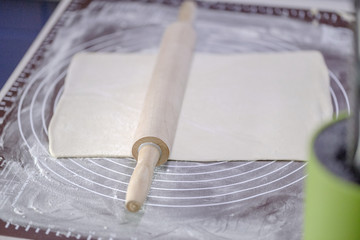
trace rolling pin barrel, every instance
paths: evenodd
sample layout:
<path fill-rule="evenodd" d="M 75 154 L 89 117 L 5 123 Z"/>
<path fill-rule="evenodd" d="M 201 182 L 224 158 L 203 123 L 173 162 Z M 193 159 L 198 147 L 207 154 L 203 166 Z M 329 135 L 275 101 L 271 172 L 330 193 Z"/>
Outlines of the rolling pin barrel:
<path fill-rule="evenodd" d="M 138 162 L 129 183 L 126 199 L 126 206 L 129 211 L 135 212 L 139 210 L 145 200 L 151 184 L 155 166 L 165 163 L 168 159 L 173 143 L 189 74 L 191 65 L 194 45 L 196 36 L 192 24 L 196 7 L 194 2 L 190 1 L 185 1 L 182 5 L 179 12 L 178 21 L 170 25 L 166 30 L 163 36 L 156 64 L 148 88 L 138 126 L 135 135 L 135 141 L 132 148 L 132 153 L 134 157 Z"/>
<path fill-rule="evenodd" d="M 161 46 L 161 48 L 145 100 L 138 127 L 135 136 L 136 141 L 133 146 L 132 152 L 134 157 L 137 158 L 140 145 L 150 141 L 156 144 L 161 148 L 161 155 L 158 165 L 165 163 L 168 159 L 173 142 L 181 109 L 182 104 L 192 58 L 192 50 L 195 40 L 195 35 L 193 30 L 187 23 L 174 23 L 166 30 Z"/>

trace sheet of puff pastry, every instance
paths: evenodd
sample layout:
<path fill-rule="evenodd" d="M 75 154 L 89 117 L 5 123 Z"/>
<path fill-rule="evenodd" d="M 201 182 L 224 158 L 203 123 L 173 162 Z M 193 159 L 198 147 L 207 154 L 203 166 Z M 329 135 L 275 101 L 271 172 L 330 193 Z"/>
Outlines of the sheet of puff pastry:
<path fill-rule="evenodd" d="M 173 146 L 170 157 L 171 160 L 203 161 L 232 160 L 306 160 L 308 145 L 314 130 L 332 117 L 332 107 L 329 89 L 328 71 L 321 53 L 314 51 L 301 51 L 295 52 L 242 54 L 236 55 L 195 54 Z M 131 157 L 133 138 L 138 122 L 147 88 L 156 59 L 156 55 L 105 53 L 80 53 L 73 58 L 65 81 L 65 88 L 49 126 L 49 143 L 51 155 L 58 157 Z"/>

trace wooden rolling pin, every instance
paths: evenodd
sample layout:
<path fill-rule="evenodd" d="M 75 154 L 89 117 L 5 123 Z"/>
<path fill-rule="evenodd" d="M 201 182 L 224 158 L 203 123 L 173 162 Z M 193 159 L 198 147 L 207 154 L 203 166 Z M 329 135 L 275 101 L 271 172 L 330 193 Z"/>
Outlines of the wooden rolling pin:
<path fill-rule="evenodd" d="M 137 164 L 135 168 L 129 183 L 126 196 L 126 208 L 132 212 L 137 212 L 143 204 L 149 191 L 152 181 L 155 166 L 163 164 L 168 160 L 175 136 L 179 116 L 190 70 L 196 35 L 192 25 L 194 18 L 196 9 L 196 5 L 194 1 L 184 1 L 180 7 L 179 13 L 177 21 L 170 25 L 166 30 L 163 36 L 157 60 L 145 99 L 138 126 L 135 135 L 135 142 L 132 148 L 133 157 L 137 160 Z"/>

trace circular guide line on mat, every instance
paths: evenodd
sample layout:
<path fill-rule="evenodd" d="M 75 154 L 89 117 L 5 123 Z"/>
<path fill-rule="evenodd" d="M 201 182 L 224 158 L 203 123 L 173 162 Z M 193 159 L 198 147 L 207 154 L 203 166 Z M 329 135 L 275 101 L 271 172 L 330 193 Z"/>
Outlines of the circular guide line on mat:
<path fill-rule="evenodd" d="M 157 171 L 153 187 L 146 205 L 158 207 L 208 207 L 239 202 L 251 199 L 283 189 L 301 181 L 304 177 L 303 175 L 296 177 L 288 182 L 286 178 L 293 175 L 303 169 L 306 163 L 297 165 L 293 161 L 284 163 L 277 169 L 267 167 L 280 162 L 276 161 L 270 161 L 259 167 L 255 162 L 243 162 L 236 166 L 227 166 L 226 162 L 202 163 L 182 163 L 177 161 L 173 163 L 169 162 L 164 166 Z M 111 180 L 115 184 L 122 184 L 125 190 L 129 175 L 123 171 L 134 169 L 134 161 L 127 159 L 121 164 L 110 158 L 99 159 L 122 168 L 118 171 L 100 164 L 95 160 L 88 160 L 92 166 L 85 166 L 82 162 L 72 158 L 67 161 L 57 160 L 47 161 L 43 158 L 38 158 L 38 165 L 48 170 L 50 174 L 70 184 L 89 192 L 108 198 L 124 201 L 124 199 L 111 195 L 102 193 L 97 189 L 93 189 L 94 185 L 122 193 L 126 191 L 114 186 L 105 185 L 94 180 L 94 176 L 103 179 Z M 53 110 L 55 108 L 63 91 L 63 86 L 55 93 L 55 87 L 63 78 L 67 74 L 65 69 L 48 87 L 41 105 L 41 130 L 36 129 L 33 118 L 37 101 L 41 98 L 39 94 L 51 79 L 39 83 L 32 96 L 31 91 L 36 82 L 49 70 L 50 65 L 46 65 L 36 73 L 28 84 L 21 97 L 18 110 L 18 123 L 20 134 L 26 145 L 30 149 L 34 148 L 27 140 L 26 134 L 23 130 L 22 125 L 29 124 L 22 119 L 22 110 L 26 97 L 31 99 L 29 114 L 31 130 L 31 135 L 35 137 L 37 144 L 48 155 L 47 143 L 41 141 L 41 134 L 48 135 L 46 119 L 50 117 L 46 111 L 47 104 L 52 95 L 56 94 Z M 72 55 L 82 50 L 93 51 L 112 51 L 121 41 L 124 34 L 112 33 L 81 44 L 75 47 L 66 55 L 58 66 L 58 71 L 69 64 Z M 245 50 L 258 52 L 272 50 L 301 50 L 295 46 L 273 37 L 271 41 L 260 41 L 249 42 L 245 46 Z M 215 192 L 211 195 L 201 196 L 186 196 L 186 191 L 226 189 L 230 187 L 239 187 L 237 190 L 231 189 L 222 194 Z M 351 113 L 347 93 L 339 80 L 332 71 L 328 71 L 331 79 L 339 88 L 346 102 L 347 111 Z M 185 204 L 175 202 L 179 199 L 201 199 L 210 197 L 215 202 L 207 203 L 193 203 Z M 236 182 L 226 182 L 230 179 L 234 179 L 245 174 L 253 173 L 259 170 L 266 170 L 266 173 L 255 174 L 252 179 Z M 240 196 L 236 194 L 259 188 L 265 186 L 270 186 L 270 190 L 249 196 Z M 335 116 L 339 114 L 339 101 L 334 88 L 329 89 L 334 105 Z M 264 183 L 241 187 L 240 185 L 262 179 L 274 175 L 274 180 Z M 184 196 L 162 196 L 161 192 L 184 192 Z M 210 179 L 188 180 L 189 177 L 197 175 L 210 175 Z M 234 174 L 230 171 L 245 166 L 252 167 L 244 172 Z M 74 176 L 72 181 L 58 171 L 57 166 Z M 229 201 L 222 201 L 223 196 L 236 195 L 237 199 Z M 229 173 L 229 175 L 218 178 L 213 177 L 214 173 Z M 186 188 L 171 188 L 174 183 L 185 184 Z M 163 203 L 153 202 L 154 198 L 171 200 Z M 93 168 L 102 167 L 106 173 L 100 173 Z M 181 176 L 180 180 L 166 179 L 175 176 Z M 218 186 L 212 186 L 215 180 L 223 183 Z M 111 177 L 113 173 L 125 176 L 117 178 Z M 190 173 L 175 172 L 183 168 Z M 206 184 L 203 186 L 192 187 L 192 184 Z M 162 168 L 166 168 L 174 172 L 164 172 Z M 156 182 L 166 185 L 162 187 L 156 186 Z M 237 46 L 229 46 L 227 50 L 235 48 Z M 136 47 L 136 43 L 127 40 Z M 89 187 L 84 184 L 92 183 Z M 74 172 L 73 167 L 78 168 Z M 292 165 L 296 169 L 291 169 Z M 191 171 L 195 168 L 196 172 Z"/>

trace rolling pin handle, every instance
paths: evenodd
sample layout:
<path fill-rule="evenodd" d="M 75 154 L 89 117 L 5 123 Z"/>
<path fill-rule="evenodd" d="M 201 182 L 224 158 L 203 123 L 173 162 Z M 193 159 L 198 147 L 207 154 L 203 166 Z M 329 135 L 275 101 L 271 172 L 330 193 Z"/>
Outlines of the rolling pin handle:
<path fill-rule="evenodd" d="M 139 147 L 139 151 L 138 155 L 137 164 L 132 175 L 130 179 L 126 196 L 126 208 L 131 212 L 136 212 L 140 209 L 144 202 L 150 189 L 151 183 L 152 183 L 153 173 L 156 165 L 159 160 L 161 155 L 161 151 L 159 146 L 153 143 L 144 143 Z"/>
<path fill-rule="evenodd" d="M 180 7 L 178 17 L 178 21 L 189 22 L 193 22 L 196 15 L 196 2 L 192 0 L 185 0 Z"/>

